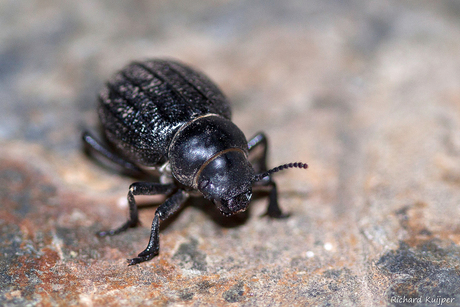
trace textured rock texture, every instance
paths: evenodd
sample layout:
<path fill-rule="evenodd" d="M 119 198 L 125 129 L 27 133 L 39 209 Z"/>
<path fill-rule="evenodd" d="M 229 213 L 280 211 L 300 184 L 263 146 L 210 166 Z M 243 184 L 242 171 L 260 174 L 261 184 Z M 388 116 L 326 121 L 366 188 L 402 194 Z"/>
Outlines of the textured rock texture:
<path fill-rule="evenodd" d="M 444 306 L 460 306 L 460 3 L 455 0 L 431 1 L 244 1 L 26 1 L 1 0 L 0 11 L 0 306 L 75 306 L 178 305 L 211 306 L 231 304 L 237 306 L 381 306 L 434 306 L 444 298 Z M 233 103 L 234 121 L 249 137 L 262 129 L 270 136 L 270 166 L 293 161 L 309 162 L 308 171 L 292 170 L 276 174 L 282 207 L 292 215 L 287 220 L 272 220 L 261 217 L 268 200 L 257 198 L 246 215 L 226 219 L 199 197 L 162 227 L 160 256 L 149 262 L 128 268 L 125 261 L 145 248 L 154 211 L 161 198 L 140 198 L 145 205 L 141 211 L 142 226 L 112 238 L 97 238 L 94 232 L 119 225 L 127 218 L 126 193 L 132 180 L 93 162 L 83 154 L 79 135 L 85 126 L 97 131 L 96 94 L 107 77 L 132 60 L 159 56 L 177 58 L 206 72 L 222 89 Z"/>

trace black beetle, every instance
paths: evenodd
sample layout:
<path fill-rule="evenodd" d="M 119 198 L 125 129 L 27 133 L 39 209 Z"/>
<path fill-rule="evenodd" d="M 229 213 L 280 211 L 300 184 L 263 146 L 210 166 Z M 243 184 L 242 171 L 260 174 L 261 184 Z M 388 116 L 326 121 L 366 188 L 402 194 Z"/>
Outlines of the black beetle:
<path fill-rule="evenodd" d="M 166 194 L 170 197 L 157 208 L 151 229 L 150 239 L 146 249 L 135 258 L 128 260 L 130 266 L 151 259 L 159 253 L 159 223 L 166 219 L 179 209 L 186 199 L 197 191 L 216 205 L 223 214 L 227 216 L 246 210 L 252 195 L 252 186 L 269 187 L 269 203 L 266 215 L 275 218 L 285 217 L 278 206 L 276 185 L 272 179 L 270 174 L 285 168 L 307 168 L 307 164 L 299 163 L 286 164 L 267 171 L 266 163 L 267 147 L 267 139 L 262 132 L 248 141 L 240 129 L 230 121 L 231 113 L 230 106 L 223 94 L 208 78 L 201 73 L 175 61 L 156 59 L 132 63 L 117 73 L 106 85 L 101 92 L 99 98 L 98 112 L 106 138 L 115 150 L 103 145 L 88 132 L 83 132 L 83 142 L 90 148 L 129 172 L 139 174 L 159 174 L 159 182 L 136 182 L 131 185 L 128 192 L 129 218 L 127 222 L 117 229 L 99 232 L 99 236 L 115 235 L 139 224 L 138 211 L 134 195 L 143 195 Z M 262 147 L 262 153 L 254 163 L 254 168 L 248 160 L 248 155 L 255 147 Z"/>

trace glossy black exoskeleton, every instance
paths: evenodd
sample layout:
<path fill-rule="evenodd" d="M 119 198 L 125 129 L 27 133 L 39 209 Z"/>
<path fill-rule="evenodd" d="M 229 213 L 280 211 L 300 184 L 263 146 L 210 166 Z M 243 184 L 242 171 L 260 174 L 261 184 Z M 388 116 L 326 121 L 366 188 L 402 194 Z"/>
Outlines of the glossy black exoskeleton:
<path fill-rule="evenodd" d="M 198 191 L 206 198 L 214 202 L 221 212 L 227 216 L 246 210 L 251 198 L 253 186 L 260 186 L 269 188 L 269 203 L 266 215 L 275 218 L 285 217 L 278 206 L 276 185 L 272 179 L 271 174 L 284 168 L 308 168 L 306 163 L 291 163 L 266 171 L 267 140 L 264 134 L 260 133 L 248 141 L 238 127 L 230 121 L 231 113 L 230 106 L 222 93 L 207 77 L 185 65 L 169 60 L 150 60 L 130 64 L 111 79 L 100 93 L 98 111 L 105 136 L 115 150 L 109 149 L 87 132 L 83 132 L 83 141 L 90 148 L 131 173 L 158 174 L 161 182 L 136 182 L 131 185 L 128 192 L 129 218 L 127 222 L 117 229 L 99 232 L 100 236 L 114 235 L 139 224 L 138 213 L 134 195 L 144 195 L 165 194 L 169 196 L 166 201 L 157 208 L 151 229 L 150 239 L 146 249 L 135 258 L 128 260 L 130 265 L 149 260 L 159 253 L 159 223 L 177 211 L 190 195 Z M 263 153 L 254 162 L 254 167 L 261 173 L 257 174 L 248 159 L 248 155 L 255 147 L 261 147 Z"/>

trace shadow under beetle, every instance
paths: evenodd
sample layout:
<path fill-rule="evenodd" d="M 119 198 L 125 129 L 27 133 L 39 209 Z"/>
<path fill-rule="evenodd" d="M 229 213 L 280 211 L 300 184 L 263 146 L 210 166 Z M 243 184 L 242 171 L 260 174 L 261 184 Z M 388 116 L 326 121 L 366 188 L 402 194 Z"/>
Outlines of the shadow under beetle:
<path fill-rule="evenodd" d="M 307 163 L 293 163 L 282 165 L 267 171 L 266 161 L 267 151 L 267 137 L 261 132 L 248 141 L 240 129 L 230 121 L 231 112 L 229 103 L 217 86 L 201 73 L 175 61 L 165 60 L 149 60 L 132 63 L 114 75 L 101 92 L 99 97 L 98 112 L 106 138 L 115 150 L 105 146 L 88 132 L 83 132 L 83 140 L 86 146 L 131 173 L 159 175 L 159 182 L 134 182 L 128 190 L 129 220 L 117 229 L 98 232 L 99 237 L 115 235 L 139 224 L 138 211 L 134 195 L 144 195 L 165 194 L 169 196 L 166 201 L 157 208 L 151 228 L 150 240 L 146 248 L 135 258 L 128 260 L 130 266 L 151 259 L 159 253 L 159 224 L 178 210 L 189 196 L 199 195 L 198 191 L 206 198 L 212 201 L 224 215 L 228 216 L 246 210 L 252 195 L 252 186 L 269 188 L 269 203 L 266 215 L 275 218 L 285 217 L 278 206 L 276 185 L 270 174 L 286 168 L 307 168 Z M 258 147 L 262 147 L 262 153 L 254 162 L 254 168 L 248 160 L 248 154 Z"/>

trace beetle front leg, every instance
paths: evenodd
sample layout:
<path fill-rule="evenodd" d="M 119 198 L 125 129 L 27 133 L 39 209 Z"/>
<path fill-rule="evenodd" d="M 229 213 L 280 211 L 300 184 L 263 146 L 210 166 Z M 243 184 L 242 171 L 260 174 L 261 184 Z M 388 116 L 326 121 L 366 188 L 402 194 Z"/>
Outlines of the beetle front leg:
<path fill-rule="evenodd" d="M 164 184 L 148 182 L 137 182 L 130 185 L 128 196 L 127 195 L 129 206 L 129 217 L 127 221 L 123 225 L 118 228 L 112 230 L 99 232 L 97 235 L 102 237 L 105 236 L 112 236 L 125 231 L 129 228 L 136 227 L 139 223 L 138 212 L 137 205 L 135 201 L 134 195 L 146 195 L 167 194 L 171 192 L 176 186 L 173 184 Z"/>
<path fill-rule="evenodd" d="M 268 217 L 279 219 L 286 218 L 290 215 L 282 212 L 281 208 L 279 207 L 277 189 L 276 183 L 270 178 L 270 180 L 268 181 L 262 182 L 258 182 L 257 181 L 256 186 L 270 187 L 269 194 L 269 204 L 266 213 L 262 215 L 264 216 L 270 216 Z"/>
<path fill-rule="evenodd" d="M 269 195 L 269 204 L 267 208 L 267 212 L 264 214 L 270 217 L 279 219 L 288 217 L 288 215 L 283 213 L 279 206 L 278 202 L 277 187 L 271 176 L 267 176 L 267 177 L 258 182 L 256 182 L 256 186 L 262 186 L 270 188 Z M 268 142 L 265 134 L 261 132 L 256 135 L 248 141 L 248 149 L 250 153 L 253 150 L 258 147 L 263 147 L 263 150 L 261 156 L 256 158 L 255 162 L 258 172 L 265 172 L 267 169 L 267 162 Z"/>
<path fill-rule="evenodd" d="M 165 220 L 180 209 L 188 197 L 188 193 L 182 190 L 179 190 L 169 198 L 161 205 L 157 209 L 152 224 L 151 228 L 151 232 L 149 242 L 145 250 L 138 254 L 138 257 L 132 259 L 128 259 L 128 265 L 134 265 L 142 262 L 147 261 L 158 255 L 160 246 L 159 241 L 159 232 L 160 222 Z"/>

